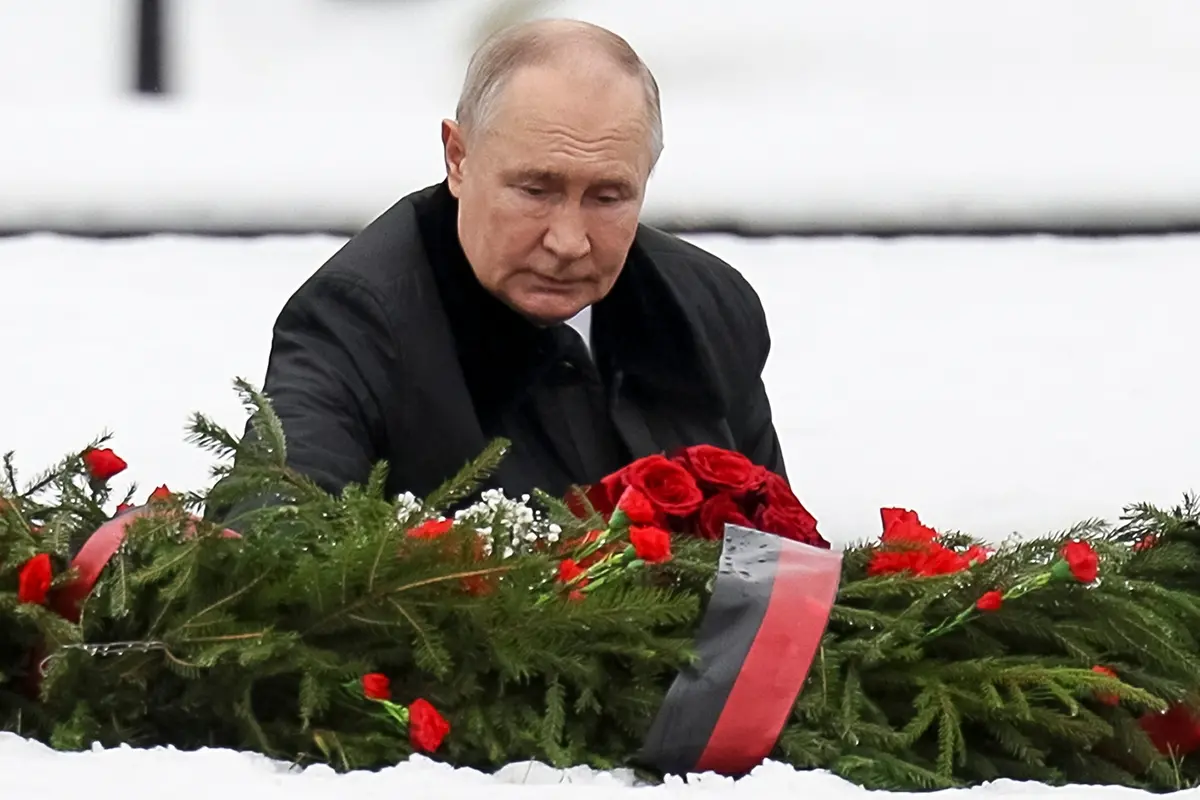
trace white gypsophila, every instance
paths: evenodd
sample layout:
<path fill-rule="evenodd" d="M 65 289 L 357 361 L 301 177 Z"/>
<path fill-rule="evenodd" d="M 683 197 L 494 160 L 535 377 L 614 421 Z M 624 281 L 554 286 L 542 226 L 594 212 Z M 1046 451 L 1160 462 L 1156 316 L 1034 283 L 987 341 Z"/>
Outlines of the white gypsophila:
<path fill-rule="evenodd" d="M 562 534 L 560 526 L 546 519 L 542 512 L 529 506 L 530 495 L 526 494 L 517 499 L 508 498 L 500 489 L 490 489 L 481 493 L 479 501 L 455 514 L 455 522 L 473 525 L 484 541 L 486 554 L 491 554 L 493 545 L 501 545 L 503 556 L 507 558 L 517 553 L 531 551 L 539 542 L 556 543 Z"/>
<path fill-rule="evenodd" d="M 397 506 L 397 518 L 401 524 L 408 524 L 417 520 L 423 515 L 424 511 L 422 502 L 411 492 L 405 492 L 397 498 L 396 502 Z"/>

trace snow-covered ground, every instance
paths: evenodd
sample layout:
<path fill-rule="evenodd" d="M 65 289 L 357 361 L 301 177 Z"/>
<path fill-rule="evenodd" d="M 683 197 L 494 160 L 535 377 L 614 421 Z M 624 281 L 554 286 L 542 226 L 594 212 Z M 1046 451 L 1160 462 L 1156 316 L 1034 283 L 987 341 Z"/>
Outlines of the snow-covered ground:
<path fill-rule="evenodd" d="M 766 376 L 794 484 L 833 541 L 841 543 L 878 534 L 878 508 L 897 504 L 917 509 L 935 526 L 967 529 L 990 538 L 1047 532 L 1093 516 L 1114 517 L 1125 503 L 1146 500 L 1168 504 L 1200 485 L 1200 414 L 1196 413 L 1195 310 L 1200 290 L 1200 237 L 1103 240 L 1025 239 L 742 239 L 724 236 L 691 237 L 741 269 L 762 295 L 775 341 Z M 25 469 L 41 468 L 109 426 L 140 484 L 199 487 L 207 481 L 208 456 L 182 442 L 188 413 L 203 410 L 240 430 L 242 415 L 229 383 L 237 375 L 261 383 L 274 318 L 289 295 L 343 240 L 319 236 L 243 240 L 169 237 L 99 241 L 41 236 L 0 239 L 0 341 L 6 342 L 0 404 L 0 450 L 15 449 Z"/>
<path fill-rule="evenodd" d="M 948 790 L 932 794 L 869 792 L 827 773 L 799 772 L 779 763 L 766 763 L 738 782 L 711 774 L 670 779 L 661 786 L 635 786 L 630 774 L 597 773 L 582 767 L 565 771 L 528 763 L 510 765 L 495 775 L 452 769 L 419 756 L 406 763 L 385 770 L 338 775 L 325 766 L 298 769 L 254 755 L 212 749 L 193 753 L 125 748 L 70 754 L 58 753 L 10 734 L 0 734 L 0 789 L 4 796 L 45 800 L 78 800 L 82 797 L 122 800 L 209 800 L 214 797 L 255 798 L 262 800 L 395 800 L 409 796 L 437 800 L 606 800 L 687 800 L 718 797 L 742 797 L 788 800 L 799 797 L 823 800 L 860 800 L 864 798 L 932 798 L 936 800 L 991 800 L 998 798 L 1028 800 L 1147 800 L 1162 796 L 1111 786 L 1074 786 L 1057 788 L 1006 780 L 969 790 Z M 1200 789 L 1170 794 L 1180 800 L 1196 800 Z"/>
<path fill-rule="evenodd" d="M 657 74 L 663 89 L 667 146 L 646 205 L 649 221 L 686 227 L 730 225 L 750 229 L 815 230 L 1200 224 L 1200 120 L 1194 93 L 1200 78 L 1200 4 L 1192 0 L 792 0 L 697 0 L 649 3 L 631 0 L 182 0 L 168 4 L 172 50 L 167 79 L 175 94 L 161 104 L 130 101 L 129 16 L 134 3 L 87 0 L 0 0 L 0 229 L 59 228 L 353 230 L 414 185 L 436 181 L 441 170 L 437 123 L 452 112 L 468 55 L 499 6 L 525 7 L 536 16 L 575 16 L 608 25 L 630 39 Z"/>

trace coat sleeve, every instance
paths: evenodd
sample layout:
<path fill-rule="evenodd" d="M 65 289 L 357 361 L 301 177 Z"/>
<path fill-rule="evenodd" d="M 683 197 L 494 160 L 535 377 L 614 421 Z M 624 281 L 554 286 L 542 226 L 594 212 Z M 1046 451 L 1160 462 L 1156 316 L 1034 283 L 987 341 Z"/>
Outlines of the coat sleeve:
<path fill-rule="evenodd" d="M 384 456 L 386 435 L 380 399 L 393 371 L 389 367 L 394 352 L 387 317 L 372 293 L 352 278 L 334 274 L 311 279 L 289 300 L 277 319 L 263 389 L 282 422 L 288 449 L 287 464 L 335 494 L 349 484 L 366 482 L 373 464 Z"/>
<path fill-rule="evenodd" d="M 785 478 L 787 477 L 782 449 L 773 422 L 770 405 L 763 382 L 760 376 L 742 407 L 739 415 L 742 431 L 739 450 L 753 462 L 767 468 Z"/>
<path fill-rule="evenodd" d="M 746 383 L 736 399 L 731 414 L 730 424 L 739 450 L 754 463 L 765 467 L 785 478 L 787 477 L 783 453 L 774 424 L 771 406 L 762 376 L 771 347 L 770 333 L 761 302 L 747 283 L 745 287 L 745 298 L 750 317 L 749 334 L 744 340 L 752 343 L 752 371 L 748 372 Z"/>

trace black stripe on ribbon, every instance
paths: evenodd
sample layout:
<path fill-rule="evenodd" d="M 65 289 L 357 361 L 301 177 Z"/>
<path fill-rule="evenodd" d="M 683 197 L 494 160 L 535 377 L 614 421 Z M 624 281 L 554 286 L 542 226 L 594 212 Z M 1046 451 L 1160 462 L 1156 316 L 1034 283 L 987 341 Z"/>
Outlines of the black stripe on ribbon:
<path fill-rule="evenodd" d="M 841 553 L 816 548 L 744 527 L 727 525 L 713 593 L 696 636 L 697 664 L 681 672 L 671 686 L 647 736 L 639 761 L 665 774 L 682 775 L 709 770 L 729 775 L 745 774 L 769 755 L 792 709 L 820 643 L 836 593 L 841 571 Z"/>

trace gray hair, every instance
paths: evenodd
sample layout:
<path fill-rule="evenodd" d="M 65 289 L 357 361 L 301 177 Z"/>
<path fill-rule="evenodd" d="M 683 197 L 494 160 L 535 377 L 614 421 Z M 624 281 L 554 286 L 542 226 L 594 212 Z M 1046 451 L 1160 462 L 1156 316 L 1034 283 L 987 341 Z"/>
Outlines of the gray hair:
<path fill-rule="evenodd" d="M 535 20 L 508 27 L 490 36 L 476 51 L 469 63 L 456 111 L 456 120 L 468 136 L 486 126 L 495 110 L 496 102 L 513 73 L 523 67 L 540 65 L 574 51 L 580 45 L 590 46 L 609 58 L 628 75 L 640 79 L 645 93 L 647 114 L 651 133 L 651 165 L 656 164 L 663 148 L 663 128 L 659 87 L 651 71 L 625 39 L 606 29 L 589 23 L 572 20 Z"/>

